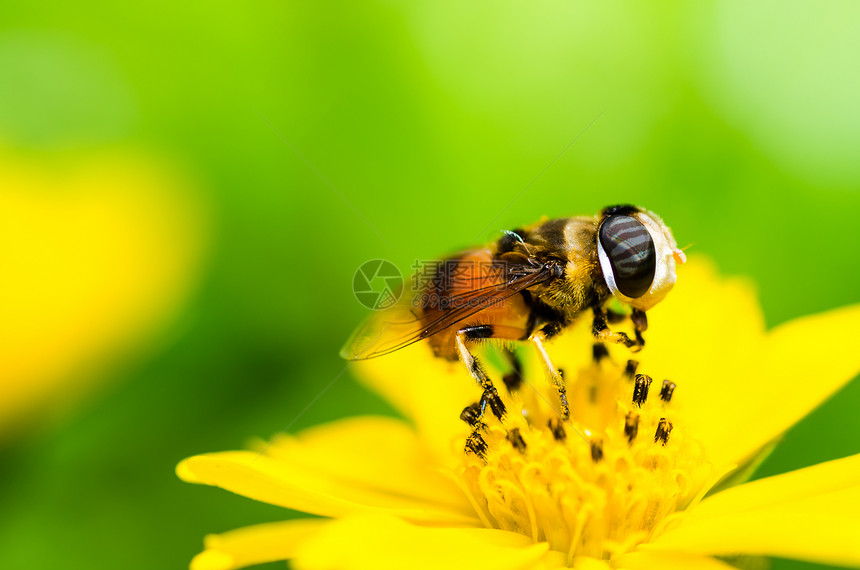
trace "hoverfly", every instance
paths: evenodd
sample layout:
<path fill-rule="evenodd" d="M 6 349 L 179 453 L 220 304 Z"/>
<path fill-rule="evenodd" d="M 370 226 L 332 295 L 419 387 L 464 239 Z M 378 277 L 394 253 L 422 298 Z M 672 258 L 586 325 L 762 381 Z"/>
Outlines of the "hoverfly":
<path fill-rule="evenodd" d="M 464 420 L 478 424 L 487 406 L 500 420 L 505 414 L 505 406 L 484 368 L 470 350 L 470 345 L 487 339 L 532 342 L 560 398 L 562 419 L 567 419 L 569 411 L 563 380 L 544 347 L 544 341 L 554 336 L 586 312 L 591 311 L 593 336 L 602 350 L 605 343 L 620 343 L 637 352 L 644 344 L 642 333 L 647 327 L 646 311 L 663 299 L 676 281 L 675 265 L 686 261 L 669 229 L 656 214 L 633 205 L 618 205 L 605 208 L 596 216 L 552 219 L 506 232 L 498 241 L 486 247 L 467 250 L 424 268 L 432 277 L 413 291 L 414 295 L 395 307 L 372 314 L 352 335 L 341 351 L 341 356 L 350 360 L 375 358 L 422 340 L 427 340 L 437 357 L 462 361 L 483 391 L 479 405 L 464 410 Z M 611 330 L 607 324 L 627 317 L 608 311 L 607 303 L 613 298 L 630 307 L 635 337 Z"/>

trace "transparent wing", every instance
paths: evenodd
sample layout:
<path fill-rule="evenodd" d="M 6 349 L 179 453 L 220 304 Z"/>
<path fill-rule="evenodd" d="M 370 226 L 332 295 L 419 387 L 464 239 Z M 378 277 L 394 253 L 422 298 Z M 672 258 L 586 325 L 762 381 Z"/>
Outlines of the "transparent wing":
<path fill-rule="evenodd" d="M 550 278 L 551 271 L 546 267 L 529 264 L 512 265 L 507 263 L 503 274 L 499 274 L 490 285 L 484 285 L 490 279 L 485 276 L 460 278 L 459 288 L 467 290 L 454 294 L 445 294 L 438 302 L 418 306 L 414 298 L 402 299 L 401 303 L 391 308 L 371 314 L 355 331 L 341 350 L 340 355 L 347 360 L 360 360 L 373 358 L 384 355 L 431 336 L 530 287 L 543 282 Z M 483 285 L 472 289 L 468 288 L 478 284 Z"/>

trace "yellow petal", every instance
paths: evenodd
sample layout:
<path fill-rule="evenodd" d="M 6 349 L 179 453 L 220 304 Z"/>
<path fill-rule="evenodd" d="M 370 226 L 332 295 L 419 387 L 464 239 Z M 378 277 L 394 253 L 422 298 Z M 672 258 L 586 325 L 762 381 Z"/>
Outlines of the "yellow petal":
<path fill-rule="evenodd" d="M 379 358 L 356 362 L 353 368 L 361 382 L 384 397 L 414 423 L 420 435 L 431 447 L 437 461 L 451 467 L 456 464 L 470 429 L 458 418 L 463 408 L 479 399 L 481 392 L 462 364 L 434 357 L 426 342 L 421 342 Z"/>
<path fill-rule="evenodd" d="M 679 389 L 684 388 L 690 393 L 694 390 L 710 391 L 711 386 L 698 381 L 704 375 L 705 379 L 734 374 L 754 356 L 765 333 L 764 316 L 753 285 L 748 279 L 720 275 L 712 261 L 702 256 L 691 256 L 690 261 L 679 269 L 678 282 L 665 299 L 648 312 L 648 330 L 644 333 L 647 346 L 633 357 L 642 362 L 644 366 L 653 366 L 657 373 L 678 380 Z M 615 354 L 624 355 L 624 350 L 616 350 Z"/>
<path fill-rule="evenodd" d="M 709 457 L 719 470 L 726 464 L 741 463 L 742 456 L 731 456 L 723 452 L 723 447 L 732 443 L 723 431 L 734 421 L 747 425 L 753 416 L 743 414 L 746 409 L 736 412 L 738 406 L 755 405 L 755 399 L 744 396 L 749 385 L 759 381 L 751 376 L 750 363 L 759 357 L 765 340 L 764 318 L 752 284 L 744 279 L 720 276 L 713 263 L 700 256 L 691 257 L 690 261 L 679 269 L 678 283 L 666 299 L 648 313 L 649 327 L 645 335 L 647 343 L 643 350 L 632 357 L 640 362 L 639 371 L 654 376 L 657 381 L 667 378 L 675 382 L 677 387 L 672 403 L 672 414 L 683 417 L 689 431 L 707 447 Z"/>
<path fill-rule="evenodd" d="M 731 488 L 707 498 L 698 505 L 690 514 L 695 517 L 717 516 L 772 506 L 777 506 L 786 502 L 813 496 L 819 493 L 828 493 L 860 486 L 860 454 L 823 463 L 786 473 L 750 482 Z"/>
<path fill-rule="evenodd" d="M 308 429 L 295 436 L 279 436 L 265 450 L 266 454 L 287 463 L 291 471 L 302 470 L 317 477 L 327 478 L 350 487 L 373 490 L 392 495 L 423 501 L 430 505 L 443 505 L 464 514 L 471 512 L 468 500 L 454 481 L 451 475 L 447 476 L 434 467 L 423 442 L 417 438 L 414 429 L 401 420 L 383 417 L 359 417 L 344 419 Z"/>
<path fill-rule="evenodd" d="M 656 569 L 665 570 L 734 570 L 734 567 L 711 557 L 698 555 L 672 552 L 636 551 L 613 560 L 613 565 L 617 568 L 624 570 L 652 570 Z"/>
<path fill-rule="evenodd" d="M 860 372 L 860 304 L 792 321 L 774 329 L 762 343 L 759 354 L 749 365 L 740 386 L 737 381 L 715 382 L 708 395 L 704 395 L 696 404 L 703 411 L 690 413 L 690 428 L 707 447 L 711 459 L 715 464 L 742 463 L 813 410 Z"/>
<path fill-rule="evenodd" d="M 197 456 L 184 460 L 177 468 L 177 474 L 186 481 L 218 486 L 254 499 L 317 515 L 336 517 L 363 511 L 393 513 L 411 520 L 437 524 L 478 525 L 479 521 L 465 496 L 420 455 L 420 442 L 401 421 L 384 418 L 358 418 L 334 423 L 308 432 L 308 445 L 302 445 L 301 439 L 276 441 L 273 456 L 247 451 L 227 452 Z M 338 434 L 354 444 L 348 449 L 341 449 Z M 373 465 L 375 457 L 379 459 L 378 469 Z M 417 488 L 409 489 L 409 482 L 414 482 Z M 289 449 L 296 451 L 295 462 Z M 356 469 L 351 474 L 350 467 L 354 462 Z M 324 458 L 328 449 L 332 457 Z"/>
<path fill-rule="evenodd" d="M 648 313 L 647 347 L 633 357 L 640 361 L 640 371 L 661 378 L 670 378 L 678 384 L 673 403 L 673 413 L 683 415 L 688 428 L 707 447 L 709 458 L 718 468 L 730 464 L 744 464 L 760 449 L 801 419 L 860 372 L 860 326 L 860 305 L 797 319 L 766 332 L 760 307 L 751 285 L 746 280 L 719 276 L 711 263 L 698 256 L 679 269 L 678 284 L 665 300 Z M 617 359 L 630 358 L 623 350 L 614 347 L 613 356 Z"/>
<path fill-rule="evenodd" d="M 539 568 L 549 552 L 546 543 L 534 544 L 524 535 L 493 529 L 433 528 L 415 526 L 392 517 L 378 516 L 360 516 L 335 521 L 313 536 L 298 548 L 291 565 L 298 570 L 404 570 L 420 570 L 491 568 L 495 570 L 510 570 Z"/>
<path fill-rule="evenodd" d="M 232 570 L 256 564 L 289 559 L 293 557 L 298 546 L 326 525 L 330 523 L 330 519 L 300 519 L 258 525 L 242 528 L 221 534 L 207 536 L 205 540 L 205 550 L 196 556 L 191 563 L 190 570 Z"/>
<path fill-rule="evenodd" d="M 830 564 L 852 566 L 860 565 L 860 519 L 857 515 L 860 510 L 860 454 L 851 457 L 752 482 L 724 491 L 706 499 L 647 547 L 660 550 L 711 555 L 761 555 L 800 559 Z"/>

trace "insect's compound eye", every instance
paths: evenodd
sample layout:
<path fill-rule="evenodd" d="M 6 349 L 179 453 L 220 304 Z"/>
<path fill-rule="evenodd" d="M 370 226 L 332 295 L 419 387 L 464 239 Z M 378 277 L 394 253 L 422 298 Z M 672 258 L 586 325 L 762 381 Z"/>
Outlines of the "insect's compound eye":
<path fill-rule="evenodd" d="M 656 264 L 656 250 L 651 236 L 643 224 L 633 217 L 620 215 L 607 218 L 601 225 L 599 232 L 600 244 L 609 260 L 617 289 L 624 295 L 630 298 L 638 298 L 645 294 L 650 288 L 655 276 Z"/>

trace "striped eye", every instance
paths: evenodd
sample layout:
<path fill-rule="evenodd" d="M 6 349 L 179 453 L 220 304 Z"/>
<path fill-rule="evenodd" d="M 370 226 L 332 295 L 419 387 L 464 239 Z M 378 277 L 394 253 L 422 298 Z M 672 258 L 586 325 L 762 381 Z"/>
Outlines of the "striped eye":
<path fill-rule="evenodd" d="M 618 215 L 607 218 L 601 225 L 599 232 L 599 241 L 609 260 L 617 289 L 624 295 L 630 298 L 638 298 L 645 294 L 650 288 L 655 276 L 656 264 L 656 254 L 654 242 L 644 225 L 634 218 L 629 216 Z"/>

